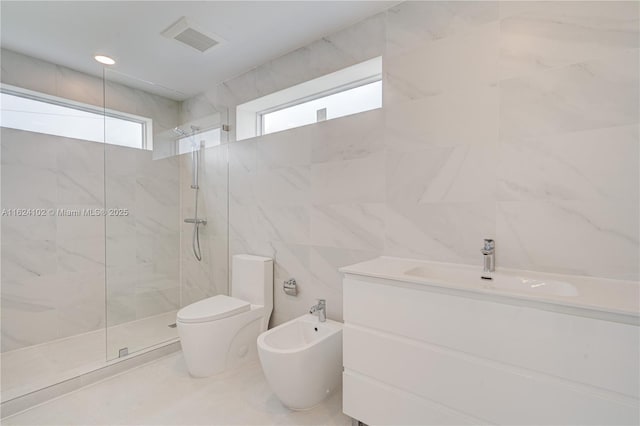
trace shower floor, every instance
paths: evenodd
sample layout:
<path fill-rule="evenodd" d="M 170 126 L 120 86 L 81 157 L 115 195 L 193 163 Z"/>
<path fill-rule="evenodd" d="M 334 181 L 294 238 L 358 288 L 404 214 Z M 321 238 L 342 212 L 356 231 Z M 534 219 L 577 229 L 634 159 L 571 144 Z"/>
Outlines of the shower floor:
<path fill-rule="evenodd" d="M 120 348 L 128 347 L 131 353 L 177 338 L 177 330 L 167 326 L 175 322 L 177 310 L 99 330 L 52 341 L 7 352 L 0 354 L 1 372 L 1 380 L 0 393 L 2 402 L 69 379 L 105 366 L 106 360 L 116 359 Z"/>

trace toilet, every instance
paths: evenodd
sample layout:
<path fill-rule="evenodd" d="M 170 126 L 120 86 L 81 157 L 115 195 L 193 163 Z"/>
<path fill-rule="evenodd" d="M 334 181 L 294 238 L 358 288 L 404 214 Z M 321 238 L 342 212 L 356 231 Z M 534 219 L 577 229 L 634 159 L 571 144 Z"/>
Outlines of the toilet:
<path fill-rule="evenodd" d="M 261 333 L 267 330 L 268 324 L 273 308 L 273 260 L 270 258 L 243 254 L 232 257 L 232 273 L 231 296 L 219 295 L 198 301 L 179 310 L 176 322 L 185 360 L 189 373 L 195 377 L 206 377 L 217 374 L 257 358 L 256 340 Z"/>

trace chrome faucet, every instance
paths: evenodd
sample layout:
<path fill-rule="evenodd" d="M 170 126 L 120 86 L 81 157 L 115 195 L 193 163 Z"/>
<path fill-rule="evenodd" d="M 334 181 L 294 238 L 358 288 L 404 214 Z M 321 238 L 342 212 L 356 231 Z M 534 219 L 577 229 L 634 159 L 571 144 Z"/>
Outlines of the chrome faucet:
<path fill-rule="evenodd" d="M 484 239 L 484 246 L 481 252 L 483 255 L 484 265 L 482 278 L 487 279 L 491 279 L 490 272 L 495 272 L 495 243 L 493 239 Z"/>
<path fill-rule="evenodd" d="M 320 322 L 325 322 L 326 320 L 326 300 L 324 299 L 318 299 L 316 305 L 312 306 L 309 312 L 311 314 L 317 314 L 318 318 Z"/>

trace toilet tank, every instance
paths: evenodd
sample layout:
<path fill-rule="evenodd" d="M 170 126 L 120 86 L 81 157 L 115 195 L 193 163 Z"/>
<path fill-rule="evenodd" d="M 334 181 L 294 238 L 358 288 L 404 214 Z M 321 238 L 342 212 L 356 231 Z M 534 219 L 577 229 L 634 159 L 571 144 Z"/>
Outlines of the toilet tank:
<path fill-rule="evenodd" d="M 265 306 L 269 314 L 273 308 L 273 261 L 271 258 L 256 256 L 245 254 L 239 254 L 232 257 L 232 273 L 231 296 L 243 300 L 250 302 L 252 304 Z"/>

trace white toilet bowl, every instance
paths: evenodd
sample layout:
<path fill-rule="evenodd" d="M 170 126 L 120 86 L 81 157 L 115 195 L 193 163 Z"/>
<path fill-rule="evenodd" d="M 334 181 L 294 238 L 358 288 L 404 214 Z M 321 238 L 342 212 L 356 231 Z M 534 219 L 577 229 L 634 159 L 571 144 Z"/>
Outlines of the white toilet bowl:
<path fill-rule="evenodd" d="M 284 405 L 293 410 L 303 410 L 312 408 L 341 386 L 342 380 L 342 324 L 328 319 L 321 323 L 316 317 L 307 314 L 262 333 L 257 340 L 259 358 L 267 381 L 276 395 Z"/>
<path fill-rule="evenodd" d="M 234 255 L 232 263 L 232 297 L 219 295 L 196 302 L 181 309 L 178 313 L 176 322 L 186 364 L 190 374 L 195 377 L 205 377 L 225 371 L 257 357 L 256 339 L 260 333 L 266 330 L 273 307 L 273 261 L 269 258 L 247 255 Z"/>

